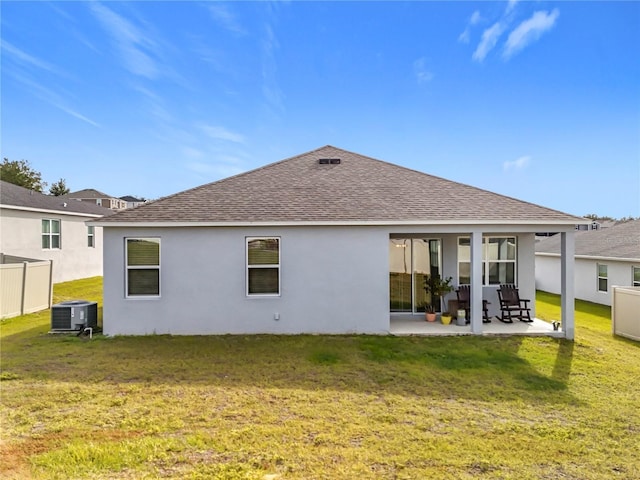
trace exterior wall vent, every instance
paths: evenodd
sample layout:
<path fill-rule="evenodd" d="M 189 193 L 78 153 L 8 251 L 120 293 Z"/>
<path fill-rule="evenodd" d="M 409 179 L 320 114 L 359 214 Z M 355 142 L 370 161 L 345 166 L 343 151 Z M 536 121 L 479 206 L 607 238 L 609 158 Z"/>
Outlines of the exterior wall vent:
<path fill-rule="evenodd" d="M 336 165 L 341 163 L 341 159 L 335 158 L 330 158 L 332 159 L 326 158 L 320 158 L 318 162 L 319 164 L 324 165 L 329 164 Z"/>

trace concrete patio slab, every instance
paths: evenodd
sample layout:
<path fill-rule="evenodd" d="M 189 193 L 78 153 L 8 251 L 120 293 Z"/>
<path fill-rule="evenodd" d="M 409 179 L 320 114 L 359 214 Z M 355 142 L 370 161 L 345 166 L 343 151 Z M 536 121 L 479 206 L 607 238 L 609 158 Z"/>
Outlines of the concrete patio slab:
<path fill-rule="evenodd" d="M 438 321 L 430 322 L 425 321 L 424 315 L 390 315 L 390 335 L 412 335 L 435 336 L 458 335 L 473 335 L 470 325 L 457 326 L 454 319 L 450 325 L 444 325 Z M 563 330 L 553 330 L 553 325 L 549 322 L 536 318 L 531 323 L 515 320 L 512 324 L 504 323 L 493 316 L 490 323 L 482 324 L 482 335 L 514 335 L 564 337 Z"/>

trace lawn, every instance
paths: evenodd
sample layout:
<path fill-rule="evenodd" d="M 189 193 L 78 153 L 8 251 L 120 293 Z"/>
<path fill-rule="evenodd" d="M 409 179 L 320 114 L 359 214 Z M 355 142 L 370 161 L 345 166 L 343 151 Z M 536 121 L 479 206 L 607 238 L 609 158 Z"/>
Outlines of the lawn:
<path fill-rule="evenodd" d="M 611 335 L 608 308 L 577 301 L 575 342 L 542 337 L 405 337 L 341 336 L 95 337 L 91 340 L 70 335 L 49 335 L 49 310 L 1 322 L 0 478 L 71 479 L 145 479 L 149 478 L 224 479 L 477 479 L 627 479 L 640 478 L 640 394 L 640 345 Z M 101 301 L 101 278 L 55 285 L 54 302 L 77 298 Z M 538 317 L 558 318 L 558 297 L 540 292 L 537 301 Z"/>

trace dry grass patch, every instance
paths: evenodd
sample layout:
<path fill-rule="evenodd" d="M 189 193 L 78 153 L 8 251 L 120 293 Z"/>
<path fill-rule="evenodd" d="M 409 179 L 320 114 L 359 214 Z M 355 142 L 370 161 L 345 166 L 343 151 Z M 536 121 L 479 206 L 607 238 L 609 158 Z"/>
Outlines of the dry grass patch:
<path fill-rule="evenodd" d="M 605 327 L 609 320 L 595 308 L 578 304 L 576 343 L 547 338 L 461 337 L 442 338 L 347 336 L 96 337 L 88 342 L 74 336 L 48 335 L 49 312 L 12 319 L 2 324 L 1 420 L 2 434 L 0 476 L 18 478 L 137 479 L 152 478 L 223 479 L 450 478 L 579 479 L 640 478 L 640 459 L 636 445 L 640 427 L 637 391 L 640 357 L 637 344 L 612 337 Z M 56 301 L 72 298 L 99 300 L 100 278 L 55 286 Z M 555 316 L 556 299 L 542 294 L 538 301 L 539 315 Z"/>

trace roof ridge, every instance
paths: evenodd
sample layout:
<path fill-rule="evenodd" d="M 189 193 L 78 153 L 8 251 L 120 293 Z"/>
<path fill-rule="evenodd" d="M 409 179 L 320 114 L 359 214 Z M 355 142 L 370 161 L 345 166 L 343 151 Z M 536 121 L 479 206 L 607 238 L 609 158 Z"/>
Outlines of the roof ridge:
<path fill-rule="evenodd" d="M 471 188 L 481 192 L 499 196 L 510 200 L 519 202 L 558 213 L 575 217 L 577 219 L 583 219 L 585 218 L 572 214 L 540 205 L 524 200 L 507 195 L 498 193 L 479 187 L 431 174 L 408 167 L 392 163 L 379 159 L 358 153 L 349 151 L 335 147 L 332 147 L 345 152 L 367 158 L 371 160 L 419 174 L 455 185 L 461 186 L 465 188 Z"/>
<path fill-rule="evenodd" d="M 582 218 L 543 206 L 435 175 L 327 144 L 235 175 L 203 184 L 160 198 L 141 207 L 135 213 L 125 210 L 114 215 L 109 221 L 158 222 L 238 222 L 383 221 L 459 222 L 463 221 L 508 222 L 512 221 L 533 222 L 548 221 L 572 224 L 585 222 Z M 318 166 L 317 158 L 323 155 L 342 157 L 342 166 Z"/>
<path fill-rule="evenodd" d="M 335 148 L 340 151 L 342 149 L 329 145 L 325 145 L 325 146 L 314 149 L 304 153 L 299 154 L 269 163 L 253 169 L 242 172 L 210 182 L 192 187 L 148 202 L 143 206 L 154 204 L 160 201 L 163 201 L 188 192 L 195 192 L 213 185 L 239 178 L 268 168 L 278 164 L 281 164 L 299 157 L 310 154 L 328 147 Z M 116 218 L 119 214 L 125 211 L 121 211 L 111 216 Z M 143 207 L 142 205 L 137 208 Z"/>

